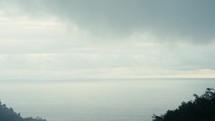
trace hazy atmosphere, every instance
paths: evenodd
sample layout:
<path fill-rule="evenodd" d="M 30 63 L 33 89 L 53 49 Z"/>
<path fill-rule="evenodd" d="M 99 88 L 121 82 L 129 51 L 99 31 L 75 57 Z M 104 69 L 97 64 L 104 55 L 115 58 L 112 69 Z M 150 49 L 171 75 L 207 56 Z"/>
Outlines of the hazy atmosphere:
<path fill-rule="evenodd" d="M 0 0 L 0 121 L 215 121 L 215 0 Z"/>
<path fill-rule="evenodd" d="M 83 78 L 140 78 L 144 77 L 163 78 L 210 78 L 215 77 L 215 47 L 215 27 L 214 0 L 163 0 L 161 1 L 149 0 L 55 0 L 0 0 L 0 79 L 60 79 Z"/>

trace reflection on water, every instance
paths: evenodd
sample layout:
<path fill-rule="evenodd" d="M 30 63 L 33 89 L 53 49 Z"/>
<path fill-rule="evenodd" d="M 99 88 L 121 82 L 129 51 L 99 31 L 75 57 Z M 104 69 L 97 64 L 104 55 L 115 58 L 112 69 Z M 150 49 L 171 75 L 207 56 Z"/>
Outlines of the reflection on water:
<path fill-rule="evenodd" d="M 187 101 L 193 99 L 193 93 L 202 94 L 207 87 L 215 87 L 215 79 L 140 79 L 130 80 L 103 80 L 89 81 L 77 80 L 69 82 L 70 81 L 48 82 L 41 82 L 35 83 L 23 81 L 4 82 L 0 82 L 0 97 L 4 103 L 14 108 L 15 111 L 20 112 L 24 116 L 39 116 L 45 118 L 49 121 L 151 121 L 151 116 L 154 114 L 159 114 L 163 113 L 167 110 L 176 108 L 182 101 Z"/>

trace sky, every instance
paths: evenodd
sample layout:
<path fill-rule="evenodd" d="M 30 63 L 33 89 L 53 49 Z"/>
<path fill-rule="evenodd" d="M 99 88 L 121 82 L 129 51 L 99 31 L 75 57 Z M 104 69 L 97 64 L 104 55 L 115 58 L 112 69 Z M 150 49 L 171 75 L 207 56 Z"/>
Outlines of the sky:
<path fill-rule="evenodd" d="M 215 78 L 215 13 L 214 0 L 145 0 L 0 0 L 0 79 L 61 79 L 84 78 Z"/>

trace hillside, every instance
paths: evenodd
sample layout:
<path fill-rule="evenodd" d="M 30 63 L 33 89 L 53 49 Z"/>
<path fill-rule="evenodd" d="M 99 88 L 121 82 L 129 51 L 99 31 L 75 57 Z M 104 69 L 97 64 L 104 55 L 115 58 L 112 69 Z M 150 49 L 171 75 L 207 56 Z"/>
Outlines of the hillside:
<path fill-rule="evenodd" d="M 0 121 L 45 121 L 47 120 L 37 117 L 39 118 L 31 118 L 33 117 L 26 118 L 22 118 L 20 115 L 20 113 L 13 112 L 15 111 L 11 108 L 9 108 L 5 105 L 7 104 L 2 104 L 0 101 Z"/>

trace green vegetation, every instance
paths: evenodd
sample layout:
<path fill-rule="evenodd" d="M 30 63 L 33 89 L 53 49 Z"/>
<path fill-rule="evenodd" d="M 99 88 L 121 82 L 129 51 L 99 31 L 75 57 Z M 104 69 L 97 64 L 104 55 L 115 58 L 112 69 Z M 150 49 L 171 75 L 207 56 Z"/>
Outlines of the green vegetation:
<path fill-rule="evenodd" d="M 31 117 L 27 118 L 23 118 L 19 115 L 21 114 L 19 113 L 14 112 L 12 108 L 10 108 L 6 107 L 6 105 L 1 103 L 0 101 L 0 121 L 45 121 L 47 120 L 38 117 L 34 119 L 34 118 Z"/>
<path fill-rule="evenodd" d="M 154 115 L 153 117 L 153 121 L 215 121 L 215 90 L 211 88 L 207 88 L 204 94 L 200 96 L 194 94 L 195 99 L 194 101 L 184 102 L 175 110 L 168 110 L 164 115 L 158 116 Z"/>

